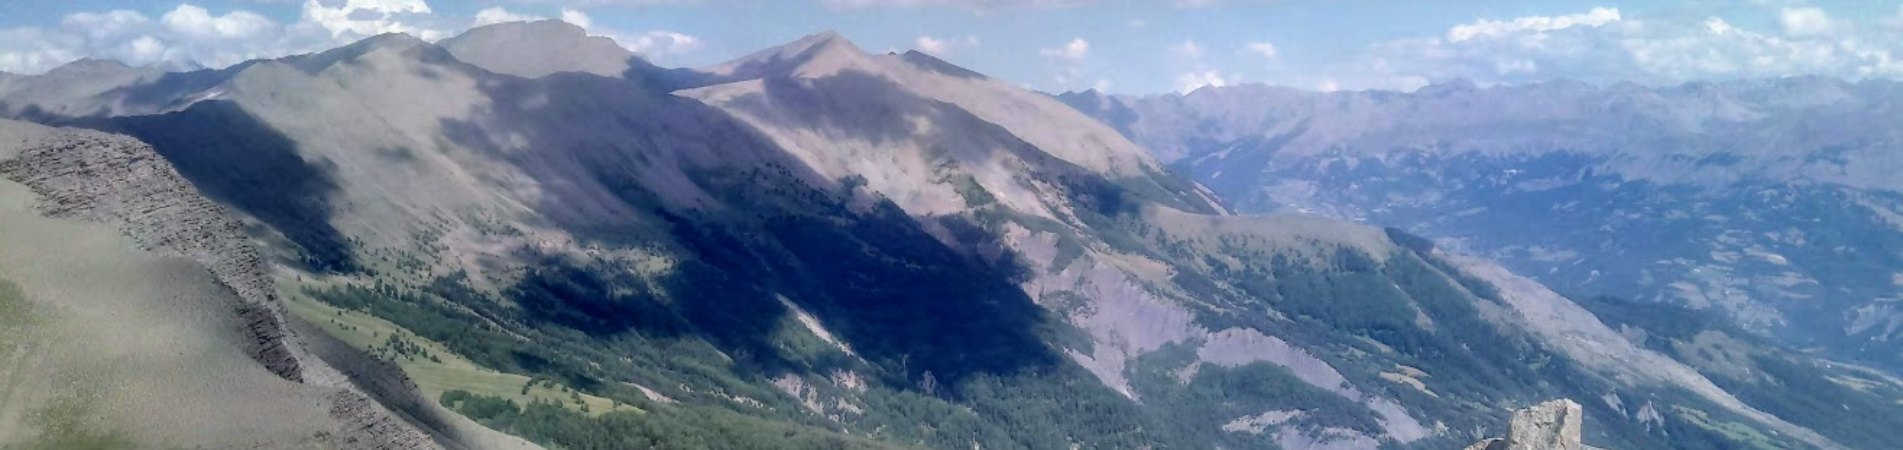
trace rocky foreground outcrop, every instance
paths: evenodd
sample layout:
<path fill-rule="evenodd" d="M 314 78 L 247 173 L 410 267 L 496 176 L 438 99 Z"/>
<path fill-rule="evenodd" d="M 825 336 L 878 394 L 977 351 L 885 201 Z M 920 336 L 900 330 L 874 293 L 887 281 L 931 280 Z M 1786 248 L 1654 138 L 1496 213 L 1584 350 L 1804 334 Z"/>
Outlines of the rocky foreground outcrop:
<path fill-rule="evenodd" d="M 9 124 L 0 129 L 0 136 L 23 140 L 15 157 L 0 161 L 0 176 L 27 186 L 42 198 L 40 209 L 45 216 L 111 225 L 138 243 L 144 250 L 162 255 L 184 257 L 204 266 L 247 302 L 241 312 L 252 338 L 252 357 L 277 375 L 293 381 L 312 381 L 302 355 L 284 339 L 286 331 L 260 252 L 250 245 L 240 223 L 199 193 L 147 145 L 129 137 L 93 132 L 48 129 L 22 124 Z"/>
<path fill-rule="evenodd" d="M 330 398 L 330 414 L 353 428 L 337 440 L 346 448 L 441 448 L 437 441 L 364 393 L 350 379 L 307 350 L 289 326 L 268 274 L 267 262 L 245 232 L 242 223 L 200 193 L 148 145 L 130 137 L 80 129 L 60 129 L 0 120 L 0 177 L 27 186 L 41 199 L 38 208 L 44 216 L 103 224 L 115 227 L 145 251 L 160 255 L 184 258 L 198 263 L 243 300 L 235 312 L 241 319 L 250 357 L 282 379 L 338 390 Z"/>
<path fill-rule="evenodd" d="M 1582 442 L 1583 409 L 1581 405 L 1568 399 L 1557 399 L 1515 411 L 1511 419 L 1507 436 L 1503 438 L 1488 438 L 1470 445 L 1465 450 L 1578 450 L 1589 449 Z"/>

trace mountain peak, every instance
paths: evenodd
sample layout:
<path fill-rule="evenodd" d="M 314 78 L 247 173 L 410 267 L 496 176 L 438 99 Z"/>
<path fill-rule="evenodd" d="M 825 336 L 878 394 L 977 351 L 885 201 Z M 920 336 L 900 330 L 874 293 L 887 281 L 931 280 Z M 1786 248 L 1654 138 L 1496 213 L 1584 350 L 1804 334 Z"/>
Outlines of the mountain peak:
<path fill-rule="evenodd" d="M 94 75 L 108 73 L 134 72 L 136 69 L 117 60 L 86 57 L 57 67 L 49 71 L 48 75 L 59 74 L 68 76 L 81 74 Z"/>
<path fill-rule="evenodd" d="M 428 42 L 406 33 L 394 32 L 369 37 L 348 46 L 346 48 L 354 47 L 366 50 L 391 49 L 407 49 L 432 46 Z"/>
<path fill-rule="evenodd" d="M 339 62 L 357 60 L 376 53 L 393 53 L 428 60 L 440 60 L 449 58 L 440 47 L 406 33 L 386 33 L 366 38 L 345 46 L 318 53 L 290 57 L 280 60 L 309 73 L 321 72 Z"/>
<path fill-rule="evenodd" d="M 836 59 L 840 57 L 850 56 L 855 57 L 865 55 L 862 50 L 836 31 L 828 30 L 807 36 L 781 47 L 781 55 L 795 55 L 809 61 L 816 61 L 824 59 Z"/>
<path fill-rule="evenodd" d="M 719 79 L 728 80 L 755 78 L 772 75 L 816 75 L 833 73 L 851 66 L 860 65 L 866 58 L 866 54 L 842 35 L 834 31 L 829 30 L 807 36 L 780 46 L 767 49 L 703 70 Z"/>
<path fill-rule="evenodd" d="M 512 38 L 551 42 L 577 41 L 587 37 L 587 31 L 580 26 L 556 19 L 541 19 L 543 20 L 501 22 L 472 28 L 459 35 L 441 41 L 446 47 L 449 42 L 475 39 L 498 35 L 505 35 Z"/>
<path fill-rule="evenodd" d="M 633 66 L 648 66 L 634 54 L 608 38 L 588 35 L 584 28 L 564 21 L 550 19 L 528 22 L 507 22 L 477 27 L 457 36 L 444 40 L 439 44 L 458 59 L 493 72 L 532 78 L 537 78 L 560 72 L 580 72 L 612 77 L 622 77 Z"/>

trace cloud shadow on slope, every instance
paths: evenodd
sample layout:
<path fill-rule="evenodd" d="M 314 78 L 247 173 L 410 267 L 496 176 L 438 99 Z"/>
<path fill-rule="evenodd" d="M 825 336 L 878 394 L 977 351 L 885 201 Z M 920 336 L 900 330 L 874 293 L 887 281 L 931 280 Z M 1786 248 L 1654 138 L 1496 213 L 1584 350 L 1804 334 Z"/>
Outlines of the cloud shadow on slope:
<path fill-rule="evenodd" d="M 331 224 L 330 198 L 340 189 L 326 169 L 302 158 L 294 141 L 234 103 L 226 101 L 204 101 L 178 112 L 144 116 L 81 119 L 72 124 L 130 135 L 150 145 L 206 196 L 242 211 L 265 223 L 299 248 L 304 268 L 323 271 L 351 271 L 358 268 L 347 238 Z"/>

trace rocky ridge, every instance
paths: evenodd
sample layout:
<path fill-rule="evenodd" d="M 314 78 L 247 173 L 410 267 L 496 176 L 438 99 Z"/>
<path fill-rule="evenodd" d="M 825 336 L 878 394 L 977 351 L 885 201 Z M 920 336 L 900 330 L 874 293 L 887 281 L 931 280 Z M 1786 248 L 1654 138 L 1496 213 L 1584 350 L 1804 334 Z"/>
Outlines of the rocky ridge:
<path fill-rule="evenodd" d="M 200 194 L 147 145 L 132 138 L 100 132 L 50 128 L 0 120 L 0 139 L 10 140 L 0 150 L 15 149 L 17 154 L 0 153 L 0 176 L 27 186 L 41 197 L 40 209 L 46 216 L 111 225 L 133 239 L 146 252 L 189 259 L 202 265 L 221 283 L 244 300 L 235 313 L 242 318 L 250 356 L 274 374 L 291 381 L 339 389 L 330 398 L 332 417 L 353 424 L 354 433 L 340 437 L 346 448 L 409 449 L 444 448 L 355 387 L 347 377 L 310 353 L 296 334 L 289 329 L 260 252 L 252 246 L 240 222 Z"/>

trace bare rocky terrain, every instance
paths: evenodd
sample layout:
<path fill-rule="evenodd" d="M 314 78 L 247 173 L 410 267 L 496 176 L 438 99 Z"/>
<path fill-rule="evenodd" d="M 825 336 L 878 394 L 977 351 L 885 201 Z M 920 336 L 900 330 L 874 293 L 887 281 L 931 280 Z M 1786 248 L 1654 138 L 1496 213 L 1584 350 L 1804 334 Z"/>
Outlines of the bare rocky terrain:
<path fill-rule="evenodd" d="M 871 54 L 829 31 L 704 69 L 660 69 L 569 24 L 544 22 L 487 26 L 439 43 L 390 34 L 323 52 L 177 75 L 88 61 L 47 76 L 13 79 L 0 86 L 0 112 L 19 119 L 102 131 L 5 124 L 0 172 L 32 194 L 32 213 L 114 229 L 136 250 L 189 263 L 231 294 L 231 349 L 282 386 L 322 393 L 326 400 L 300 412 L 346 427 L 321 437 L 319 446 L 487 448 L 512 443 L 471 422 L 545 446 L 567 448 L 1454 448 L 1500 432 L 1511 407 L 1555 397 L 1596 399 L 1580 406 L 1598 421 L 1582 439 L 1619 448 L 1652 448 L 1678 442 L 1829 448 L 1869 436 L 1822 426 L 1758 387 L 1716 375 L 1672 346 L 1680 334 L 1622 316 L 1614 323 L 1534 280 L 1404 231 L 1300 214 L 1239 215 L 1205 186 L 1174 174 L 1139 143 L 1059 101 L 918 53 Z M 1877 379 L 1865 388 L 1885 396 L 1903 386 Z M 1781 375 L 1763 385 L 1818 381 Z"/>
<path fill-rule="evenodd" d="M 127 304 L 128 314 L 138 317 L 137 308 L 177 308 L 203 315 L 182 323 L 107 321 L 86 326 L 144 328 L 177 327 L 212 339 L 198 344 L 212 358 L 222 349 L 249 356 L 256 366 L 291 384 L 273 389 L 298 391 L 290 397 L 305 399 L 309 404 L 276 406 L 318 416 L 311 434 L 276 442 L 256 436 L 208 434 L 175 443 L 229 443 L 233 439 L 259 439 L 259 445 L 294 447 L 298 441 L 322 442 L 338 448 L 461 448 L 455 441 L 442 442 L 373 398 L 307 348 L 304 339 L 290 329 L 264 260 L 239 222 L 226 214 L 224 208 L 204 198 L 147 145 L 129 137 L 84 130 L 60 129 L 9 121 L 0 122 L 0 172 L 24 198 L 5 214 L 17 221 L 7 227 L 10 238 L 43 240 L 39 245 L 99 238 L 93 228 L 115 229 L 146 256 L 125 258 L 175 261 L 164 266 L 181 277 L 175 284 L 200 288 L 202 297 L 153 295 L 152 299 L 184 304 Z M 190 393 L 232 388 L 223 377 L 204 380 L 157 376 L 134 383 L 173 392 L 164 395 L 181 408 L 235 408 L 230 401 L 251 402 L 274 394 L 252 393 L 259 399 L 230 394 L 195 397 Z M 46 301 L 28 303 L 57 317 L 71 309 L 97 311 L 131 299 L 57 295 Z M 98 425 L 102 434 L 124 425 L 127 438 L 136 442 L 162 435 L 139 424 L 161 423 L 140 419 L 119 426 L 110 418 Z M 89 356 L 60 356 L 72 349 L 29 349 L 45 358 L 36 366 L 51 367 L 83 361 Z M 83 272 L 65 275 L 135 290 L 139 282 L 115 279 L 109 274 Z M 44 236 L 31 231 L 58 221 L 75 221 L 73 237 Z M 60 371 L 9 373 L 9 379 L 35 384 L 51 380 L 33 381 Z M 17 240 L 4 251 L 17 256 L 39 254 Z M 289 420 L 282 410 L 276 419 L 253 416 L 247 420 Z M 114 369 L 129 374 L 139 373 L 136 366 Z M 201 433 L 219 429 L 199 423 Z M 117 402 L 138 402 L 143 400 L 119 398 Z M 17 275 L 31 281 L 30 271 Z"/>

